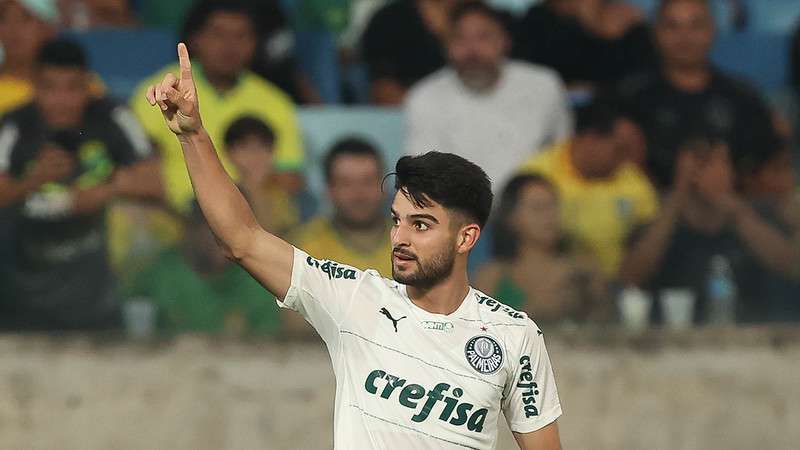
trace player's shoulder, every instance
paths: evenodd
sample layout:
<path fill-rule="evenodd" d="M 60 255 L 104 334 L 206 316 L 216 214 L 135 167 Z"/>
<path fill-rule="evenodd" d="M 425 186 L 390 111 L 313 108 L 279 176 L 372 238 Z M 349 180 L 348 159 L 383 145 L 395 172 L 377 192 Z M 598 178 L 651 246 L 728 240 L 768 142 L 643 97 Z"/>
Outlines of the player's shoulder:
<path fill-rule="evenodd" d="M 525 312 L 516 309 L 501 301 L 473 288 L 470 295 L 473 297 L 474 305 L 473 311 L 482 321 L 499 324 L 520 326 L 526 323 L 528 316 Z"/>
<path fill-rule="evenodd" d="M 504 341 L 508 348 L 521 348 L 524 342 L 540 339 L 542 335 L 542 331 L 532 318 L 525 312 L 516 309 L 495 298 L 489 296 L 480 291 L 473 289 L 475 305 L 476 319 Z"/>

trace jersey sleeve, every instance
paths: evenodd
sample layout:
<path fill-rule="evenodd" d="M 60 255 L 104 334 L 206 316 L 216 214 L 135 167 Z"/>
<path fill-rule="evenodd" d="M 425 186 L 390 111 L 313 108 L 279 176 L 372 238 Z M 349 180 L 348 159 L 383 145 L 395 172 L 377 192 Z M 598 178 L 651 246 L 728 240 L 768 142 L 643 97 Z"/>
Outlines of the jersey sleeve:
<path fill-rule="evenodd" d="M 353 303 L 355 294 L 364 278 L 367 274 L 354 268 L 329 260 L 318 260 L 295 247 L 291 284 L 286 296 L 283 300 L 278 300 L 278 306 L 298 312 L 313 326 L 329 347 L 336 344 L 339 334 L 339 330 Z"/>
<path fill-rule="evenodd" d="M 502 406 L 504 414 L 511 430 L 518 433 L 528 433 L 536 431 L 553 422 L 560 416 L 562 412 L 552 368 L 543 337 L 539 329 L 533 322 L 529 321 L 520 345 L 512 363 L 512 370 L 506 383 Z"/>

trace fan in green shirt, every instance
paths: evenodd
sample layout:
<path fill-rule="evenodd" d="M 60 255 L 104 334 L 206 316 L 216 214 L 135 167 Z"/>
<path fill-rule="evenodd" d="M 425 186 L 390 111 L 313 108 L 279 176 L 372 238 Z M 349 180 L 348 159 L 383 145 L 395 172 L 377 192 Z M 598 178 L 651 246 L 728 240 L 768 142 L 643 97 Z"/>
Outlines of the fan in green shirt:
<path fill-rule="evenodd" d="M 281 328 L 278 310 L 273 297 L 240 267 L 228 261 L 218 246 L 199 209 L 196 205 L 187 221 L 185 240 L 179 247 L 165 251 L 154 263 L 135 277 L 128 290 L 128 297 L 143 297 L 149 299 L 157 307 L 159 330 L 169 333 L 193 332 L 241 335 L 270 335 L 278 333 Z"/>

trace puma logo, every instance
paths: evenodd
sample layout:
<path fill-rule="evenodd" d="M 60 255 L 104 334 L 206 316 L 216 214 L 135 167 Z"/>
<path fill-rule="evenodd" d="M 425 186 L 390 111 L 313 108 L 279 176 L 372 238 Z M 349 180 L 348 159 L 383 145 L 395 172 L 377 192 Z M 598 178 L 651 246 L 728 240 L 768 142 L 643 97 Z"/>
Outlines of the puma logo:
<path fill-rule="evenodd" d="M 379 312 L 384 315 L 391 321 L 392 321 L 395 332 L 398 332 L 397 325 L 399 321 L 406 318 L 406 316 L 403 316 L 397 319 L 394 319 L 388 310 L 384 307 L 385 308 L 381 308 Z"/>

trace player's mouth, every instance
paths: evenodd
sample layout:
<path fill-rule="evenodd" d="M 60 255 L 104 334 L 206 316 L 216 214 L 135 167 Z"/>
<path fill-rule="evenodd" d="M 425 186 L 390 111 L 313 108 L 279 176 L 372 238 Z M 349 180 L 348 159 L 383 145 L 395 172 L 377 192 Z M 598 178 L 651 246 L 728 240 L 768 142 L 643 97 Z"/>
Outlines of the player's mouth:
<path fill-rule="evenodd" d="M 394 263 L 398 265 L 405 265 L 410 263 L 416 260 L 416 257 L 411 254 L 396 250 L 392 254 Z"/>

